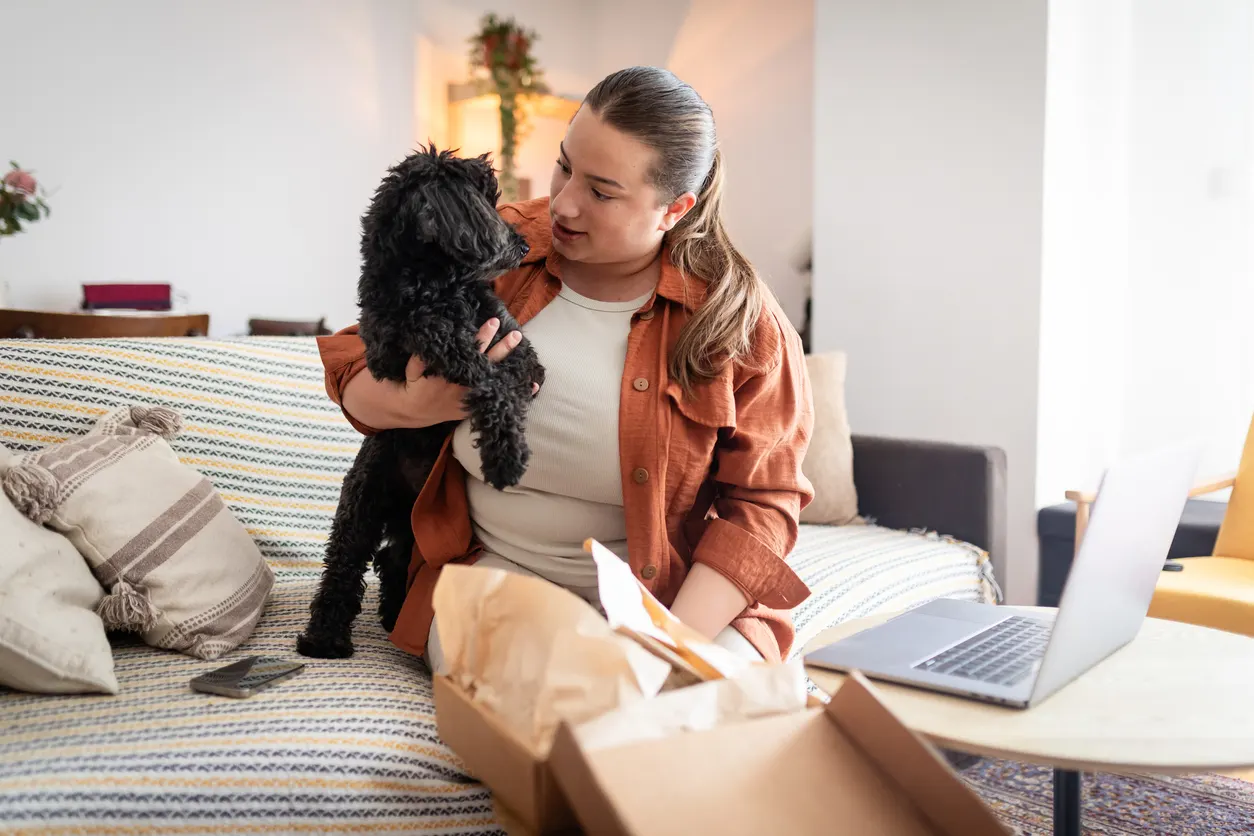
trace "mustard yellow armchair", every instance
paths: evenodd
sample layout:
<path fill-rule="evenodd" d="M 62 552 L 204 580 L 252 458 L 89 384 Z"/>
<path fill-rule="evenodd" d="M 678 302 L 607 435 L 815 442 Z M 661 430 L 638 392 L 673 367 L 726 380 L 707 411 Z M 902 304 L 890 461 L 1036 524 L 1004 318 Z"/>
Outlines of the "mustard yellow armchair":
<path fill-rule="evenodd" d="M 1189 496 L 1196 497 L 1231 487 L 1232 491 L 1212 555 L 1181 559 L 1182 571 L 1161 573 L 1149 611 L 1151 617 L 1205 626 L 1254 637 L 1254 422 L 1252 422 L 1244 447 L 1239 467 L 1234 475 L 1206 481 L 1192 489 Z M 1068 491 L 1066 497 L 1077 504 L 1075 543 L 1079 546 L 1095 496 L 1083 492 Z"/>

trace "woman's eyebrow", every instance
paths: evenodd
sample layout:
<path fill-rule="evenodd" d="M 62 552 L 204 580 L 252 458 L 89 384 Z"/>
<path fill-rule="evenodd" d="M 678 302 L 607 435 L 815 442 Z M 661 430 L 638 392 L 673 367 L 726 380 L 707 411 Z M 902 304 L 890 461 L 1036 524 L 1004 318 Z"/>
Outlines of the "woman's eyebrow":
<path fill-rule="evenodd" d="M 617 188 L 626 191 L 625 187 L 620 183 L 610 178 L 592 174 L 583 175 L 588 179 L 609 185 Z M 569 156 L 564 147 L 564 143 L 559 142 L 559 149 L 562 156 L 569 162 Z"/>

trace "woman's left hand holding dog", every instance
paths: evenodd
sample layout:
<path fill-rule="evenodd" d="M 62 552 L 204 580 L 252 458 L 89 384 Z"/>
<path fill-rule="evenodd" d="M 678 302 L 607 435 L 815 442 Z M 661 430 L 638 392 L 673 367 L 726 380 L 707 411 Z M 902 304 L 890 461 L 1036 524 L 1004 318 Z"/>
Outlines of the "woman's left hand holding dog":
<path fill-rule="evenodd" d="M 425 366 L 419 357 L 411 357 L 406 368 L 406 382 L 378 380 L 368 373 L 355 375 L 342 392 L 342 406 L 355 420 L 379 430 L 402 428 L 419 429 L 450 421 L 459 421 L 467 416 L 463 403 L 467 390 L 463 387 L 434 376 L 424 376 Z M 480 348 L 492 363 L 500 363 L 521 341 L 521 331 L 513 331 L 489 349 L 492 340 L 501 324 L 495 318 L 487 321 L 475 336 Z"/>

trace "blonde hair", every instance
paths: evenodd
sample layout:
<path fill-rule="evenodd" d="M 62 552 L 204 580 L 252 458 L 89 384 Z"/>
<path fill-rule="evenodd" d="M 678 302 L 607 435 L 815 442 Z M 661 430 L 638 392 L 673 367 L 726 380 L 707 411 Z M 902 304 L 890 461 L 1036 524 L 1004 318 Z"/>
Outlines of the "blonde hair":
<path fill-rule="evenodd" d="M 696 203 L 666 235 L 671 261 L 685 276 L 694 276 L 707 283 L 706 299 L 682 329 L 668 364 L 671 376 L 689 396 L 696 381 L 713 377 L 727 364 L 748 355 L 767 290 L 754 268 L 732 243 L 722 218 L 724 170 L 711 108 L 694 90 L 667 70 L 653 67 L 631 67 L 607 76 L 585 97 L 584 104 L 609 125 L 646 143 L 658 156 L 650 180 L 667 203 L 691 190 L 696 196 Z"/>

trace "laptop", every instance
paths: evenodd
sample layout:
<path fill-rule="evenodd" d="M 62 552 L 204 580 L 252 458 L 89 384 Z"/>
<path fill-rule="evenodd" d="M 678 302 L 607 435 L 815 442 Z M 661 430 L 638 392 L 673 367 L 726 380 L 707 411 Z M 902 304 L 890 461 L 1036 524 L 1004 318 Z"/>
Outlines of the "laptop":
<path fill-rule="evenodd" d="M 804 656 L 807 665 L 844 672 L 856 670 L 869 677 L 1018 708 L 1036 705 L 1134 639 L 1142 625 L 1197 471 L 1201 446 L 1189 443 L 1122 458 L 1105 472 L 1079 551 L 1075 557 L 1057 609 L 1048 615 L 1018 613 L 996 605 L 940 598 Z"/>

